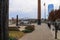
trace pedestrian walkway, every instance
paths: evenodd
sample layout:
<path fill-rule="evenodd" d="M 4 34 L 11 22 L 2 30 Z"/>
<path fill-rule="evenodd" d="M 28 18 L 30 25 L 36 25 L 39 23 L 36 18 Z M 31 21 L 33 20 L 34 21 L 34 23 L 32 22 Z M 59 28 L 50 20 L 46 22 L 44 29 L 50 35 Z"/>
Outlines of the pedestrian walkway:
<path fill-rule="evenodd" d="M 52 24 L 51 27 L 51 31 L 53 35 L 54 38 L 55 36 L 55 28 Z M 60 30 L 58 30 L 57 35 L 57 39 L 60 40 Z"/>
<path fill-rule="evenodd" d="M 40 24 L 42 25 L 33 24 L 35 25 L 35 30 L 31 33 L 29 33 L 25 35 L 21 38 L 18 40 L 55 40 L 53 37 L 52 33 L 51 32 L 51 31 L 45 23 Z"/>

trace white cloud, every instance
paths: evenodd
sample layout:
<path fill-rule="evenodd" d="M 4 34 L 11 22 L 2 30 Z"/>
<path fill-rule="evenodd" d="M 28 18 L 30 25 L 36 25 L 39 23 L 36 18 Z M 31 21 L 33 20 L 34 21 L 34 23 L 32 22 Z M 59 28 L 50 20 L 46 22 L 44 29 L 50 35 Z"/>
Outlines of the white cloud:
<path fill-rule="evenodd" d="M 30 12 L 34 10 L 35 8 L 36 10 L 37 4 L 37 0 L 10 0 L 10 11 L 18 11 L 29 12 L 30 10 Z"/>
<path fill-rule="evenodd" d="M 35 14 L 37 14 L 37 6 L 38 0 L 9 0 L 10 4 L 9 2 L 9 13 L 13 12 L 17 12 L 18 10 L 18 12 L 22 11 L 23 12 L 32 14 L 32 13 Z M 48 8 L 48 4 L 54 4 L 55 7 L 53 8 L 58 9 L 60 4 L 60 0 L 41 0 L 41 11 L 42 15 L 41 13 L 42 17 L 44 17 L 44 5 L 42 4 L 46 3 L 46 12 L 48 15 L 48 10 L 47 12 Z M 35 15 L 35 16 L 36 16 L 37 15 Z M 31 12 L 31 13 L 30 13 L 30 12 Z"/>
<path fill-rule="evenodd" d="M 50 4 L 54 4 L 54 9 L 59 9 L 60 1 L 60 0 L 41 0 L 41 4 L 42 12 L 41 10 L 42 14 L 41 13 L 43 19 L 44 17 L 44 2 L 46 6 L 46 17 L 48 14 L 48 5 Z"/>

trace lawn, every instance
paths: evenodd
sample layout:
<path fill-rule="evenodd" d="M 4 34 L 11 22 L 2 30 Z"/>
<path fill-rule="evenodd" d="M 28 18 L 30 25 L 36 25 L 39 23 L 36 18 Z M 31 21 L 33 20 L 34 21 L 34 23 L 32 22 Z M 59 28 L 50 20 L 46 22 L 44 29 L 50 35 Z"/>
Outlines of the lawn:
<path fill-rule="evenodd" d="M 17 27 L 9 27 L 9 37 L 16 38 L 21 38 L 24 34 L 24 33 L 20 31 Z"/>
<path fill-rule="evenodd" d="M 9 31 L 9 37 L 16 38 L 20 38 L 25 34 L 23 32 L 17 31 Z"/>

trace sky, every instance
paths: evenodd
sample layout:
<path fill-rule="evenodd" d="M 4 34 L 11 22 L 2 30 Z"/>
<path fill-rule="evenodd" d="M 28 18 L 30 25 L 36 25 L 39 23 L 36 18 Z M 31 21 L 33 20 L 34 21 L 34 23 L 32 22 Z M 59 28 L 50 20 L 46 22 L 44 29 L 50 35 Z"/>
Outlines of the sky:
<path fill-rule="evenodd" d="M 18 15 L 20 20 L 22 18 L 29 19 L 30 18 L 37 19 L 38 7 L 38 0 L 9 0 L 9 18 L 10 20 L 13 16 L 15 19 L 17 14 Z M 46 9 L 46 19 L 48 16 L 48 5 L 50 4 L 54 4 L 54 10 L 59 8 L 60 0 L 41 0 L 41 18 L 45 18 L 44 15 L 45 12 L 44 12 Z M 44 5 L 45 2 L 45 7 Z"/>

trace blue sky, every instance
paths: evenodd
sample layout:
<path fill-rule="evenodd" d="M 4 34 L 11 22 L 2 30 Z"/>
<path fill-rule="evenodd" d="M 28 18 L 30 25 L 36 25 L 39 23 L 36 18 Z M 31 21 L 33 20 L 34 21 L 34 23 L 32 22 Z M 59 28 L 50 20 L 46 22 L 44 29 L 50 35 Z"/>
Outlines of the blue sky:
<path fill-rule="evenodd" d="M 19 18 L 33 18 L 37 19 L 37 15 L 38 11 L 37 13 L 38 8 L 37 10 L 38 6 L 37 5 L 38 1 L 36 0 L 9 0 L 9 19 L 13 18 L 12 17 L 16 18 L 16 15 L 19 15 Z M 54 9 L 58 9 L 59 7 L 59 5 L 60 1 L 59 3 L 60 0 L 55 1 L 57 0 L 41 0 L 41 18 L 44 18 L 44 8 L 46 11 L 46 19 L 48 15 L 48 5 L 50 4 L 54 4 Z M 45 3 L 45 5 L 46 3 L 45 8 L 43 4 Z"/>

